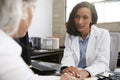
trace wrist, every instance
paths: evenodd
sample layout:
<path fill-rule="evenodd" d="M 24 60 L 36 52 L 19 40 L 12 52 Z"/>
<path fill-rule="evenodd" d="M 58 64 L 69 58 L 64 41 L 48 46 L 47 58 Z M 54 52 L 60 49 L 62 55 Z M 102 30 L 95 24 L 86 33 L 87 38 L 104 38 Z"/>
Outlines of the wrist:
<path fill-rule="evenodd" d="M 86 77 L 90 77 L 90 73 L 86 70 L 84 70 L 85 72 Z"/>
<path fill-rule="evenodd" d="M 84 70 L 80 70 L 80 73 L 81 77 L 85 78 L 90 77 L 90 73 L 86 70 L 82 69 Z"/>
<path fill-rule="evenodd" d="M 63 66 L 62 68 L 61 66 L 60 73 L 62 73 L 63 75 L 63 70 L 69 67 L 67 66 Z"/>

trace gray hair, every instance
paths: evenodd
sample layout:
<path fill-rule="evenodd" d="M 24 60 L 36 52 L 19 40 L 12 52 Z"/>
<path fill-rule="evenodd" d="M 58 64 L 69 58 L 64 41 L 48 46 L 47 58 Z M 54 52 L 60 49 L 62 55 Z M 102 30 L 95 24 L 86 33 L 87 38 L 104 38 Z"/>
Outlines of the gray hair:
<path fill-rule="evenodd" d="M 8 35 L 12 35 L 13 34 L 18 30 L 20 21 L 21 20 L 22 10 L 22 0 L 0 0 L 0 29 L 1 29 L 7 33 Z"/>
<path fill-rule="evenodd" d="M 8 35 L 12 35 L 15 34 L 19 27 L 20 21 L 23 14 L 22 7 L 22 2 L 25 1 L 27 3 L 32 3 L 38 0 L 0 0 L 0 29 L 7 33 Z"/>

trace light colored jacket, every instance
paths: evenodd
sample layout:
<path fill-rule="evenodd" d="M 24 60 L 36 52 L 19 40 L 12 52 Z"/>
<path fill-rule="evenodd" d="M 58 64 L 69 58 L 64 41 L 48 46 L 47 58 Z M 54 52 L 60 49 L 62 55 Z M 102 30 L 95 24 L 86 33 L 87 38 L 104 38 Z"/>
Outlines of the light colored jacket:
<path fill-rule="evenodd" d="M 60 77 L 54 76 L 39 76 L 33 73 L 31 69 L 29 69 L 29 68 L 26 63 L 25 63 L 21 57 L 21 56 L 22 49 L 21 48 L 12 38 L 7 35 L 1 30 L 0 31 L 0 80 L 60 80 Z"/>
<path fill-rule="evenodd" d="M 91 31 L 87 47 L 86 54 L 86 63 L 87 67 L 85 69 L 89 71 L 91 75 L 91 76 L 95 76 L 95 75 L 105 71 L 108 70 L 109 70 L 109 66 L 110 54 L 110 35 L 108 31 L 108 30 L 96 27 L 97 26 L 93 25 L 91 27 Z M 65 45 L 64 54 L 61 62 L 62 66 L 75 66 L 77 67 L 80 61 L 80 52 L 79 41 L 78 36 L 74 36 L 67 34 L 66 36 Z"/>

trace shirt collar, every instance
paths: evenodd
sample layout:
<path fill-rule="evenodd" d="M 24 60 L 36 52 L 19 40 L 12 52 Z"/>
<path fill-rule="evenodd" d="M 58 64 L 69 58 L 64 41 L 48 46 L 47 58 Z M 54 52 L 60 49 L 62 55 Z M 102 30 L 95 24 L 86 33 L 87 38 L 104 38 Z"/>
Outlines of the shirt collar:
<path fill-rule="evenodd" d="M 90 36 L 90 32 L 85 39 L 84 41 L 88 40 Z M 82 37 L 80 35 L 79 37 L 79 41 L 83 41 Z"/>

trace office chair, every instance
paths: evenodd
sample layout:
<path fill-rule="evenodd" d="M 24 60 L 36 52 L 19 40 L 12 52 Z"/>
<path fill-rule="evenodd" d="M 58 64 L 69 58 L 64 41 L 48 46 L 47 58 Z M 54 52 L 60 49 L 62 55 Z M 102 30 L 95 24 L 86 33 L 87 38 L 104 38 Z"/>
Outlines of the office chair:
<path fill-rule="evenodd" d="M 114 71 L 117 66 L 118 55 L 118 51 L 120 44 L 119 46 L 120 42 L 120 33 L 112 33 L 114 32 L 110 33 L 111 40 L 110 51 L 110 62 L 109 67 L 111 71 Z"/>

